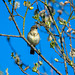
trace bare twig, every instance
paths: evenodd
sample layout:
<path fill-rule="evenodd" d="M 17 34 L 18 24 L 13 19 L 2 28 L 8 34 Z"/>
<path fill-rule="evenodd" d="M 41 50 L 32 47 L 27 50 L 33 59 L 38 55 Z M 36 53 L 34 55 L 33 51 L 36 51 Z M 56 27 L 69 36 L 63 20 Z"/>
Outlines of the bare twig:
<path fill-rule="evenodd" d="M 18 17 L 19 15 L 22 19 L 24 17 L 22 16 L 21 15 L 17 13 L 16 8 L 15 11 Z"/>
<path fill-rule="evenodd" d="M 15 35 L 10 35 L 4 34 L 0 34 L 0 36 L 4 36 L 11 37 L 19 37 L 21 36 Z"/>
<path fill-rule="evenodd" d="M 14 8 L 15 0 L 13 0 L 12 10 L 12 14 L 13 14 Z"/>
<path fill-rule="evenodd" d="M 36 2 L 38 1 L 36 0 L 31 4 L 31 6 Z"/>
<path fill-rule="evenodd" d="M 5 0 L 2 0 L 4 3 L 7 9 L 10 14 L 15 25 L 20 35 L 22 35 L 19 28 L 18 27 L 18 26 L 10 10 L 9 9 L 9 8 L 6 3 Z"/>
<path fill-rule="evenodd" d="M 25 72 L 24 71 L 20 66 L 19 67 L 24 74 L 28 75 L 30 75 Z"/>
<path fill-rule="evenodd" d="M 24 37 L 25 27 L 25 20 L 28 9 L 28 6 L 25 13 L 25 14 L 23 18 L 23 35 Z"/>

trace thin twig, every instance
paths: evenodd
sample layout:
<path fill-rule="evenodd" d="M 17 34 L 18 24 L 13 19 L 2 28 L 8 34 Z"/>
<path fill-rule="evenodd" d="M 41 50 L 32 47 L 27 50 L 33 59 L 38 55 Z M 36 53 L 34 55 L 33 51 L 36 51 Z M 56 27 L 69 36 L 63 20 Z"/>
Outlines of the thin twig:
<path fill-rule="evenodd" d="M 10 14 L 15 25 L 20 35 L 22 35 L 19 28 L 18 27 L 18 26 L 10 10 L 9 9 L 9 8 L 6 3 L 5 0 L 2 0 L 4 3 L 7 9 Z"/>
<path fill-rule="evenodd" d="M 64 62 L 65 69 L 66 75 L 68 75 L 68 73 L 66 61 L 66 57 L 63 55 L 65 54 L 63 44 L 62 40 L 62 36 L 60 34 L 60 38 L 62 51 Z"/>
<path fill-rule="evenodd" d="M 28 75 L 30 75 L 25 72 L 24 71 L 20 66 L 19 67 L 23 73 Z"/>
<path fill-rule="evenodd" d="M 28 9 L 28 6 L 25 13 L 25 14 L 23 18 L 23 35 L 24 37 L 25 27 L 25 20 Z"/>
<path fill-rule="evenodd" d="M 68 57 L 68 53 L 66 47 L 65 39 L 64 32 L 63 33 L 64 42 L 66 53 L 67 57 Z"/>
<path fill-rule="evenodd" d="M 62 37 L 60 36 L 61 45 L 62 49 L 63 59 L 64 57 L 64 63 L 66 75 L 68 75 L 68 73 L 66 61 L 66 57 L 63 55 L 65 54 L 63 46 Z"/>
<path fill-rule="evenodd" d="M 12 10 L 12 14 L 13 14 L 14 8 L 15 0 L 13 0 Z"/>
<path fill-rule="evenodd" d="M 38 1 L 36 0 L 29 6 L 31 6 L 36 2 Z"/>
<path fill-rule="evenodd" d="M 0 36 L 4 36 L 11 37 L 20 37 L 22 36 L 14 35 L 10 35 L 4 34 L 0 34 Z"/>
<path fill-rule="evenodd" d="M 24 17 L 22 16 L 21 15 L 17 13 L 16 8 L 15 11 L 18 17 L 19 15 L 22 19 Z"/>

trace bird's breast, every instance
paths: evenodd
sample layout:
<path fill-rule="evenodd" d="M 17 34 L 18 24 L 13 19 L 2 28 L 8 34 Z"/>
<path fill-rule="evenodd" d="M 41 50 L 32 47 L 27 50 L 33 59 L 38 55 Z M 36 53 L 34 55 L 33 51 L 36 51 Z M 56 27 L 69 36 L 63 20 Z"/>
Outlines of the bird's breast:
<path fill-rule="evenodd" d="M 39 33 L 28 33 L 28 34 L 27 38 L 29 42 L 35 46 L 36 45 L 39 43 L 40 39 Z"/>

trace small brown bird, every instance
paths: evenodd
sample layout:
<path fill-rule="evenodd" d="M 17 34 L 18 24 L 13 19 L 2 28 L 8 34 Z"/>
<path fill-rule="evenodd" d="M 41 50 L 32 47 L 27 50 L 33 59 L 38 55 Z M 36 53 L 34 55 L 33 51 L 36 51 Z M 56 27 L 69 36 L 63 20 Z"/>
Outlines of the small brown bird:
<path fill-rule="evenodd" d="M 39 42 L 40 41 L 40 37 L 38 32 L 37 29 L 38 28 L 35 24 L 33 27 L 32 25 L 30 32 L 28 34 L 27 38 L 30 43 L 35 47 Z M 30 53 L 30 54 L 34 54 L 34 52 L 33 48 L 31 48 Z"/>

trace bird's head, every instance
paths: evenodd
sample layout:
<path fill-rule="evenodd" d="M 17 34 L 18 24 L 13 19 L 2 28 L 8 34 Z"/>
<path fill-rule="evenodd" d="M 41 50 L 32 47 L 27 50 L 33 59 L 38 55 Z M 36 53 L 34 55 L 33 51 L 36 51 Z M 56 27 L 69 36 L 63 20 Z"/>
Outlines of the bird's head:
<path fill-rule="evenodd" d="M 37 25 L 33 25 L 31 28 L 31 30 L 33 30 L 38 28 Z"/>

